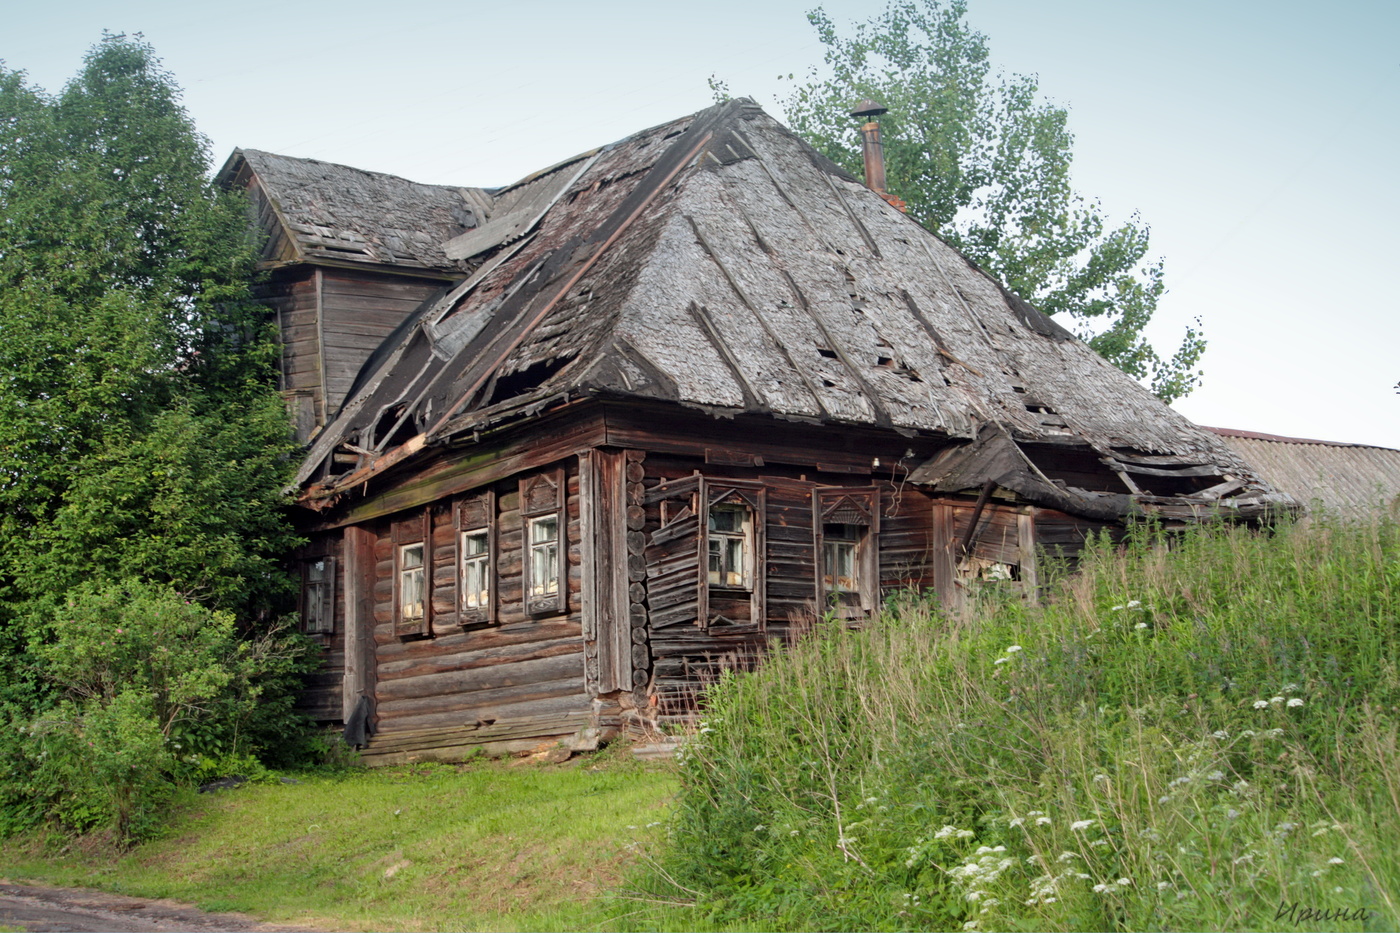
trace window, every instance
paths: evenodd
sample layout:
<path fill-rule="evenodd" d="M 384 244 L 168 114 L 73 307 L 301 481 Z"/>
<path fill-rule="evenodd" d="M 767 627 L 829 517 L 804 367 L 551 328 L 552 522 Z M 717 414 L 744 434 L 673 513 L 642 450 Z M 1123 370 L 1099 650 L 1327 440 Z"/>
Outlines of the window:
<path fill-rule="evenodd" d="M 708 579 L 711 586 L 752 589 L 752 511 L 745 505 L 724 504 L 710 507 L 708 518 Z"/>
<path fill-rule="evenodd" d="M 557 515 L 529 519 L 529 550 L 530 584 L 528 595 L 532 601 L 558 594 L 559 559 L 558 520 Z"/>
<path fill-rule="evenodd" d="M 458 501 L 454 511 L 454 526 L 457 530 L 458 558 L 457 586 L 458 621 L 462 626 L 495 624 L 496 620 L 496 561 L 498 552 L 496 542 L 496 505 L 494 491 L 489 489 Z"/>
<path fill-rule="evenodd" d="M 663 481 L 646 493 L 645 504 L 660 523 L 647 537 L 644 554 L 647 589 L 648 622 L 654 630 L 685 624 L 730 634 L 759 634 L 765 630 L 767 615 L 765 568 L 766 490 L 761 482 L 747 479 L 712 478 L 697 474 Z"/>
<path fill-rule="evenodd" d="M 851 618 L 867 614 L 875 610 L 879 596 L 879 570 L 878 547 L 879 519 L 879 487 L 820 487 L 815 490 L 814 499 L 818 563 L 817 572 L 817 597 L 820 605 L 830 608 L 840 617 Z"/>
<path fill-rule="evenodd" d="M 304 632 L 314 634 L 329 634 L 334 632 L 335 559 L 322 555 L 304 564 L 302 618 Z"/>
<path fill-rule="evenodd" d="M 431 635 L 432 595 L 431 557 L 432 553 L 431 513 L 425 510 L 423 514 L 408 520 L 395 523 L 392 529 L 394 548 L 394 618 L 395 634 L 403 637 Z"/>
<path fill-rule="evenodd" d="M 401 546 L 399 550 L 399 619 L 405 623 L 416 622 L 421 623 L 426 615 L 425 606 L 424 547 L 423 543 Z"/>
<path fill-rule="evenodd" d="M 823 587 L 827 593 L 858 593 L 860 589 L 860 567 L 857 555 L 865 533 L 864 526 L 851 524 L 824 524 L 823 529 Z"/>
<path fill-rule="evenodd" d="M 521 510 L 524 519 L 523 590 L 527 613 L 537 615 L 565 612 L 567 607 L 567 569 L 565 528 L 565 477 L 561 467 L 520 481 Z"/>
<path fill-rule="evenodd" d="M 487 609 L 490 601 L 490 568 L 489 533 L 486 528 L 461 533 L 461 609 L 469 611 Z"/>

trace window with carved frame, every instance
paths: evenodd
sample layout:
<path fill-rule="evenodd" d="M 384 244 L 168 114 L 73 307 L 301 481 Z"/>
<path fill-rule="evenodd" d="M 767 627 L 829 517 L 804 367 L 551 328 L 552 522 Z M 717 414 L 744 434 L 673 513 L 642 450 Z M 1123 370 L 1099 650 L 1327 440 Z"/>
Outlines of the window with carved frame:
<path fill-rule="evenodd" d="M 877 607 L 879 596 L 878 536 L 879 532 L 879 488 L 873 487 L 822 487 L 815 490 L 814 499 L 817 565 L 817 596 L 820 605 L 828 607 L 845 617 L 868 614 Z"/>
<path fill-rule="evenodd" d="M 565 475 L 561 467 L 520 480 L 519 490 L 523 523 L 522 590 L 527 614 L 538 615 L 565 612 L 567 605 L 567 553 L 565 501 Z"/>
<path fill-rule="evenodd" d="M 766 580 L 764 570 L 766 506 L 766 491 L 761 481 L 695 475 L 664 482 L 647 493 L 647 502 L 656 506 L 660 526 L 651 533 L 645 551 L 649 606 L 652 624 L 663 627 L 687 621 L 705 630 L 738 634 L 763 632 L 766 626 Z"/>
<path fill-rule="evenodd" d="M 496 503 L 494 491 L 487 490 L 460 500 L 454 511 L 454 526 L 457 532 L 458 560 L 458 616 L 460 625 L 487 625 L 496 623 L 497 584 L 496 575 L 497 546 L 496 537 Z"/>
<path fill-rule="evenodd" d="M 431 513 L 426 509 L 422 514 L 394 524 L 392 534 L 394 549 L 394 606 L 393 610 L 395 634 L 402 637 L 425 636 L 431 634 L 432 594 L 432 568 Z"/>

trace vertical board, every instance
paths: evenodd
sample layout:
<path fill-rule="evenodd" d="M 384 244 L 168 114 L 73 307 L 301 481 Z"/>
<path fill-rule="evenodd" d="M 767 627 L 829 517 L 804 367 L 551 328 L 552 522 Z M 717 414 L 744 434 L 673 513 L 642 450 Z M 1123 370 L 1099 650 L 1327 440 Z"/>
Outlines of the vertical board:
<path fill-rule="evenodd" d="M 361 696 L 374 696 L 374 625 L 375 537 L 374 532 L 355 526 L 345 528 L 343 550 L 344 569 L 342 575 L 345 597 L 345 671 L 343 685 L 342 720 L 348 720 Z"/>
<path fill-rule="evenodd" d="M 624 451 L 596 449 L 580 458 L 584 618 L 584 632 L 593 632 L 598 648 L 598 691 L 604 693 L 619 690 L 630 690 L 632 686 L 632 641 L 629 619 L 628 581 L 626 575 L 626 462 Z"/>

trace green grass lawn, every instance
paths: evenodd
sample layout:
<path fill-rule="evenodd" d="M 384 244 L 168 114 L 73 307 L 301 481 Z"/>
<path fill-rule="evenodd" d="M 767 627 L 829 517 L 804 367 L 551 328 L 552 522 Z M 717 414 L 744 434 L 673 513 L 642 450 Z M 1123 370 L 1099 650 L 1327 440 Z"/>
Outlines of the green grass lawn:
<path fill-rule="evenodd" d="M 167 836 L 121 855 L 32 837 L 8 840 L 0 849 L 0 873 L 12 880 L 96 887 L 136 896 L 177 898 L 207 909 L 244 911 L 268 920 L 342 930 L 581 929 L 597 927 L 607 919 L 594 897 L 618 880 L 642 841 L 657 839 L 675 783 L 673 769 L 606 755 L 551 766 L 528 760 L 351 771 L 327 776 L 297 776 L 298 784 L 247 785 L 217 795 L 186 798 Z"/>

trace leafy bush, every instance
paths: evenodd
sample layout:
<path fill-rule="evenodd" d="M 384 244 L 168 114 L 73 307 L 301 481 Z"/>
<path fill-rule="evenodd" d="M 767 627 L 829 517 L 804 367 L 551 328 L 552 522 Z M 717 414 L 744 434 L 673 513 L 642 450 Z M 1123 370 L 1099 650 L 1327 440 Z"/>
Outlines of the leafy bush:
<path fill-rule="evenodd" d="M 1194 529 L 1166 545 L 1158 535 L 1138 534 L 1120 551 L 1103 544 L 1091 550 L 1081 573 L 1057 583 L 1043 607 L 992 599 L 951 618 L 926 602 L 905 598 L 862 632 L 831 625 L 781 652 L 755 674 L 728 674 L 708 694 L 706 719 L 686 750 L 671 840 L 643 884 L 652 896 L 692 903 L 691 922 L 756 924 L 780 929 L 1143 929 L 1294 928 L 1286 907 L 1356 911 L 1384 929 L 1400 921 L 1391 893 L 1400 889 L 1400 864 L 1391 841 L 1400 833 L 1400 632 L 1400 528 L 1393 522 L 1362 529 L 1317 522 L 1268 534 L 1227 527 Z"/>
<path fill-rule="evenodd" d="M 240 638 L 231 613 L 210 610 L 165 587 L 128 580 L 125 584 L 90 587 L 73 595 L 48 623 L 53 639 L 32 647 L 44 674 L 60 692 L 60 702 L 26 723 L 19 723 L 1 747 L 0 798 L 12 824 L 46 818 L 72 830 L 109 829 L 119 842 L 128 842 L 151 835 L 175 785 L 217 774 L 232 760 L 246 763 L 282 736 L 306 730 L 292 721 L 291 703 L 311 653 L 302 639 L 279 630 L 253 638 Z"/>

